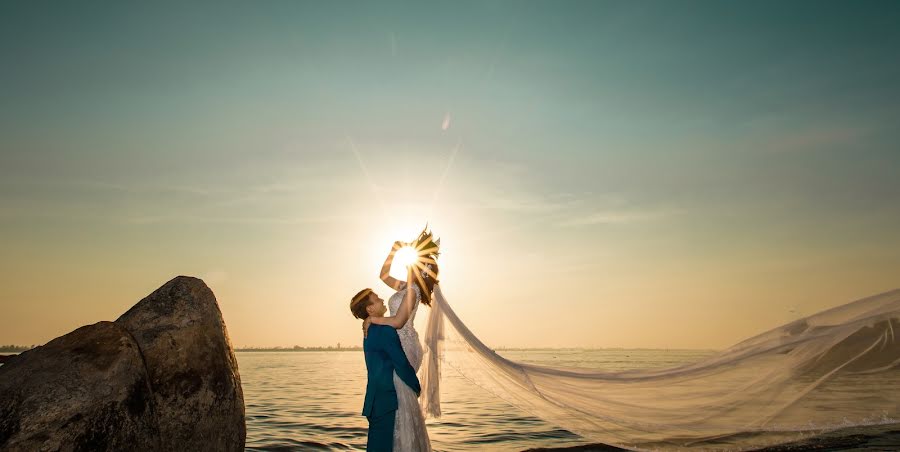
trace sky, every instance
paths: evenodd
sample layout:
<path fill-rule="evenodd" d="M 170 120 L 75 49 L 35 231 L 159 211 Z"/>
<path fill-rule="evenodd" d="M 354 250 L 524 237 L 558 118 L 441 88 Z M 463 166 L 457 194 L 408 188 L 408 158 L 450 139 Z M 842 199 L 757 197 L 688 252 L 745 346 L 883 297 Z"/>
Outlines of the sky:
<path fill-rule="evenodd" d="M 234 346 L 360 345 L 360 324 L 348 310 L 350 296 L 369 286 L 385 299 L 393 292 L 377 278 L 393 240 L 410 240 L 427 222 L 442 240 L 441 285 L 451 306 L 476 335 L 492 347 L 592 347 L 719 348 L 818 311 L 900 287 L 900 28 L 897 2 L 544 1 L 421 2 L 77 2 L 9 1 L 0 6 L 0 344 L 41 344 L 85 324 L 113 319 L 177 274 L 201 277 L 216 294 Z M 421 308 L 417 325 L 423 329 L 428 308 Z"/>

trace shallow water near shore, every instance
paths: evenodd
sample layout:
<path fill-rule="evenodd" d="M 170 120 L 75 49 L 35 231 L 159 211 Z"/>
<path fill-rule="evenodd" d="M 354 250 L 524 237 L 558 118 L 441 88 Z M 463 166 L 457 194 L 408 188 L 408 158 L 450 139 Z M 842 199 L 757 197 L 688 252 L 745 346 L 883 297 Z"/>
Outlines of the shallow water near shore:
<path fill-rule="evenodd" d="M 366 371 L 362 353 L 358 351 L 315 352 L 238 352 L 237 357 L 241 374 L 247 415 L 247 450 L 361 450 L 365 448 L 367 423 L 361 412 L 366 382 Z M 531 448 L 586 445 L 589 441 L 524 413 L 469 382 L 451 369 L 444 369 L 442 388 L 442 418 L 428 421 L 428 431 L 435 451 L 462 451 L 477 450 L 518 451 Z M 667 367 L 698 360 L 715 352 L 698 350 L 509 350 L 498 353 L 513 360 L 556 366 L 592 368 L 610 370 L 647 367 Z"/>
<path fill-rule="evenodd" d="M 367 431 L 367 420 L 360 414 L 365 390 L 366 374 L 362 351 L 311 351 L 307 352 L 237 352 L 246 407 L 248 451 L 297 450 L 364 450 Z M 444 369 L 442 388 L 442 418 L 428 421 L 428 430 L 434 451 L 469 451 L 473 450 L 518 451 L 531 449 L 610 450 L 523 412 L 469 382 L 452 369 Z M 699 360 L 716 352 L 703 350 L 612 350 L 498 350 L 500 354 L 513 360 L 553 366 L 594 368 L 612 371 L 637 368 L 668 367 Z M 771 449 L 781 451 L 808 450 L 900 450 L 900 424 L 848 428 L 800 442 Z"/>

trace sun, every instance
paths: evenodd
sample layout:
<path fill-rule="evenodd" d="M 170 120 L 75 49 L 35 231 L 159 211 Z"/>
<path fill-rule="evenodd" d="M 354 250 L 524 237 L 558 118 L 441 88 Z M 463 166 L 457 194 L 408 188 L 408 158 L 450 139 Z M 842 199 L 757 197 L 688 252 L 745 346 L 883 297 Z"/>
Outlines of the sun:
<path fill-rule="evenodd" d="M 418 251 L 414 248 L 410 246 L 402 246 L 396 253 L 394 259 L 394 263 L 401 265 L 405 268 L 406 266 L 414 264 L 418 259 Z"/>

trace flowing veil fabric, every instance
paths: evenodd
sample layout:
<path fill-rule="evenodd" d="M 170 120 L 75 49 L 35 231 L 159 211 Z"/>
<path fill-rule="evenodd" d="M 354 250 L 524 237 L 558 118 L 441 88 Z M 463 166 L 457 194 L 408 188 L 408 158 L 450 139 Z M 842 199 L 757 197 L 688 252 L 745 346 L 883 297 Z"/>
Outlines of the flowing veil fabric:
<path fill-rule="evenodd" d="M 434 294 L 430 308 L 430 312 L 425 334 L 423 363 L 420 372 L 420 378 L 422 388 L 419 400 L 426 418 L 440 417 L 440 389 L 442 349 L 444 338 L 444 307 L 449 307 L 443 298 L 439 285 L 435 285 Z"/>
<path fill-rule="evenodd" d="M 643 369 L 609 372 L 575 368 L 554 368 L 511 361 L 495 353 L 471 332 L 452 309 L 436 285 L 425 338 L 425 354 L 422 372 L 423 390 L 420 402 L 428 417 L 440 416 L 439 384 L 442 365 L 452 368 L 473 383 L 520 409 L 592 441 L 633 449 L 745 450 L 786 442 L 844 426 L 900 423 L 900 289 L 869 297 L 801 319 L 751 338 L 699 362 L 663 369 Z"/>

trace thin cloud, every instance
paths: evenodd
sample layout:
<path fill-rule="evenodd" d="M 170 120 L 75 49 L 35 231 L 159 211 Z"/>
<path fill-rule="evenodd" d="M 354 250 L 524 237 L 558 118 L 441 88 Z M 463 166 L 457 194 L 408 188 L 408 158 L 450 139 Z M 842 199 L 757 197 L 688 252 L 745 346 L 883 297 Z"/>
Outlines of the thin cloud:
<path fill-rule="evenodd" d="M 558 224 L 559 226 L 568 227 L 586 226 L 608 224 L 627 224 L 657 220 L 674 215 L 679 214 L 680 210 L 670 209 L 651 209 L 647 210 L 631 209 L 611 209 L 607 210 L 596 211 L 586 215 L 577 215 L 561 220 Z"/>
<path fill-rule="evenodd" d="M 331 176 L 304 176 L 288 183 L 279 181 L 241 186 L 201 186 L 134 183 L 130 185 L 99 180 L 70 180 L 19 182 L 19 184 L 26 183 L 36 186 L 46 186 L 62 189 L 85 189 L 102 192 L 120 193 L 135 196 L 159 194 L 181 195 L 203 198 L 202 202 L 210 206 L 227 206 L 261 202 L 280 195 L 301 195 L 311 198 L 317 197 L 320 192 L 327 189 L 332 190 L 345 184 L 340 180 Z"/>
<path fill-rule="evenodd" d="M 581 203 L 582 201 L 565 196 L 559 197 L 524 196 L 489 196 L 481 198 L 474 207 L 485 209 L 496 210 L 517 213 L 550 213 L 574 207 Z"/>
<path fill-rule="evenodd" d="M 127 217 L 121 220 L 125 223 L 138 225 L 168 223 L 193 224 L 200 223 L 223 224 L 250 224 L 273 225 L 294 225 L 343 222 L 358 220 L 359 216 L 350 215 L 342 216 L 321 216 L 299 217 L 228 217 L 206 216 L 154 216 L 135 216 Z"/>
<path fill-rule="evenodd" d="M 683 213 L 682 209 L 671 207 L 650 207 L 644 208 L 634 205 L 618 194 L 596 194 L 586 193 L 579 195 L 563 193 L 557 195 L 543 196 L 530 194 L 483 196 L 470 208 L 486 209 L 532 217 L 536 221 L 554 224 L 558 227 L 579 227 L 609 224 L 630 224 L 655 221 Z"/>

